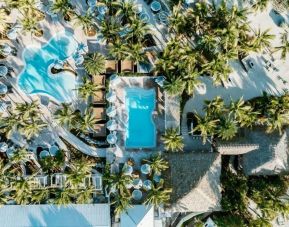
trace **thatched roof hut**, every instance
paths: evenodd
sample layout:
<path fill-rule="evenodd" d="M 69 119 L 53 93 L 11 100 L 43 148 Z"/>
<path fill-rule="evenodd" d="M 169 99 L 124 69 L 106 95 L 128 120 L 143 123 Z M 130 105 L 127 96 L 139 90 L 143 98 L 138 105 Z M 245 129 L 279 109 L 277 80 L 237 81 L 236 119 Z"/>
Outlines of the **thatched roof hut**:
<path fill-rule="evenodd" d="M 191 152 L 189 153 L 166 154 L 166 158 L 169 163 L 170 168 L 168 172 L 168 177 L 167 182 L 173 191 L 171 195 L 171 206 L 167 209 L 173 212 L 205 212 L 221 210 L 221 189 L 220 185 L 221 165 L 221 155 L 217 153 L 209 153 Z"/>

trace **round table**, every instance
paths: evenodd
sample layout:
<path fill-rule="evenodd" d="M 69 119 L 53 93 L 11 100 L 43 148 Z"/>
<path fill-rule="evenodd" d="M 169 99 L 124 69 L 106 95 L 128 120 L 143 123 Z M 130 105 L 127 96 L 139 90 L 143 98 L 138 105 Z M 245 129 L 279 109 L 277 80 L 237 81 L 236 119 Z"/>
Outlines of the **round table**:
<path fill-rule="evenodd" d="M 46 150 L 44 150 L 40 152 L 39 157 L 42 159 L 46 157 L 50 156 L 50 153 Z"/>
<path fill-rule="evenodd" d="M 51 156 L 55 156 L 58 152 L 59 150 L 58 146 L 53 145 L 53 147 L 52 145 L 49 149 L 49 153 L 50 151 Z"/>
<path fill-rule="evenodd" d="M 159 12 L 161 10 L 161 6 L 160 2 L 156 1 L 154 1 L 150 4 L 152 5 L 150 6 L 152 11 L 155 12 Z"/>
<path fill-rule="evenodd" d="M 141 13 L 140 15 L 140 19 L 145 23 L 147 23 L 149 20 L 149 15 L 146 13 Z"/>
<path fill-rule="evenodd" d="M 133 167 L 129 165 L 125 164 L 125 166 L 123 168 L 123 172 L 125 175 L 129 175 L 130 176 L 131 175 L 133 171 Z"/>

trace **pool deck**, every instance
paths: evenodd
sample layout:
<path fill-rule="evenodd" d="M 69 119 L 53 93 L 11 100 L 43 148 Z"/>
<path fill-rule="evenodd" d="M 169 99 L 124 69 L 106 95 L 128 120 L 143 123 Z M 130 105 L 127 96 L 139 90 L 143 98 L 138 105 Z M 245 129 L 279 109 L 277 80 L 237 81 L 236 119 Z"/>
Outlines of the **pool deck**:
<path fill-rule="evenodd" d="M 148 153 L 146 154 L 152 153 L 163 150 L 162 144 L 160 140 L 161 135 L 165 133 L 164 108 L 164 103 L 159 100 L 160 90 L 158 93 L 158 85 L 154 81 L 155 77 L 119 77 L 120 79 L 118 83 L 114 84 L 115 83 L 110 83 L 110 90 L 115 92 L 117 97 L 115 104 L 117 111 L 117 120 L 119 124 L 117 132 L 118 132 L 118 141 L 116 145 L 117 149 L 115 155 L 120 159 L 119 162 L 124 162 L 121 160 L 125 160 L 130 157 L 137 156 L 133 153 Z M 125 88 L 129 88 L 135 87 L 147 89 L 156 89 L 156 109 L 157 113 L 154 118 L 154 122 L 157 130 L 157 136 L 156 147 L 152 149 L 131 149 L 127 150 L 124 145 L 125 143 L 125 135 L 126 127 L 127 113 L 125 105 Z M 139 152 L 144 151 L 146 152 Z"/>

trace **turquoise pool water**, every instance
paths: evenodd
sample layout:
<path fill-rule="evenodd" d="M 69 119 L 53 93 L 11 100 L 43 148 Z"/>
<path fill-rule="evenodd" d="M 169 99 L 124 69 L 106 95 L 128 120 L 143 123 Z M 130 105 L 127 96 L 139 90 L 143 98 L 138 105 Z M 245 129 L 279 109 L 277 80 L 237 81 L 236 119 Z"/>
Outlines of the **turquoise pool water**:
<path fill-rule="evenodd" d="M 126 109 L 128 116 L 128 121 L 126 131 L 125 148 L 154 148 L 156 145 L 156 129 L 155 125 L 153 121 L 152 112 L 154 111 L 156 98 L 155 97 L 155 90 L 153 89 L 148 90 L 139 88 L 127 88 L 125 91 L 126 95 L 125 96 L 125 101 Z"/>
<path fill-rule="evenodd" d="M 60 103 L 65 102 L 70 102 L 74 95 L 74 90 L 76 86 L 76 80 L 75 75 L 71 72 L 66 71 L 56 74 L 51 74 L 50 67 L 58 60 L 63 61 L 72 55 L 76 50 L 78 45 L 76 41 L 73 37 L 73 34 L 68 32 L 62 32 L 57 34 L 52 38 L 49 41 L 46 45 L 39 48 L 30 46 L 25 49 L 22 56 L 25 65 L 23 70 L 19 76 L 18 85 L 21 90 L 27 94 L 38 94 L 45 95 Z"/>

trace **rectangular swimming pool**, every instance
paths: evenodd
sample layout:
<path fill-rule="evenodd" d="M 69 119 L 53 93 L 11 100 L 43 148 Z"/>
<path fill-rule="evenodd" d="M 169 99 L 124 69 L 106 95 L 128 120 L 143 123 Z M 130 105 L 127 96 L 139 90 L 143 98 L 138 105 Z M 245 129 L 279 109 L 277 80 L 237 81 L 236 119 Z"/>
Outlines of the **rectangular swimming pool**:
<path fill-rule="evenodd" d="M 125 148 L 152 148 L 156 147 L 156 128 L 153 119 L 152 114 L 155 108 L 156 97 L 155 96 L 155 89 L 148 89 L 150 90 L 139 88 L 125 88 L 125 105 L 128 116 L 128 120 L 126 129 Z"/>

